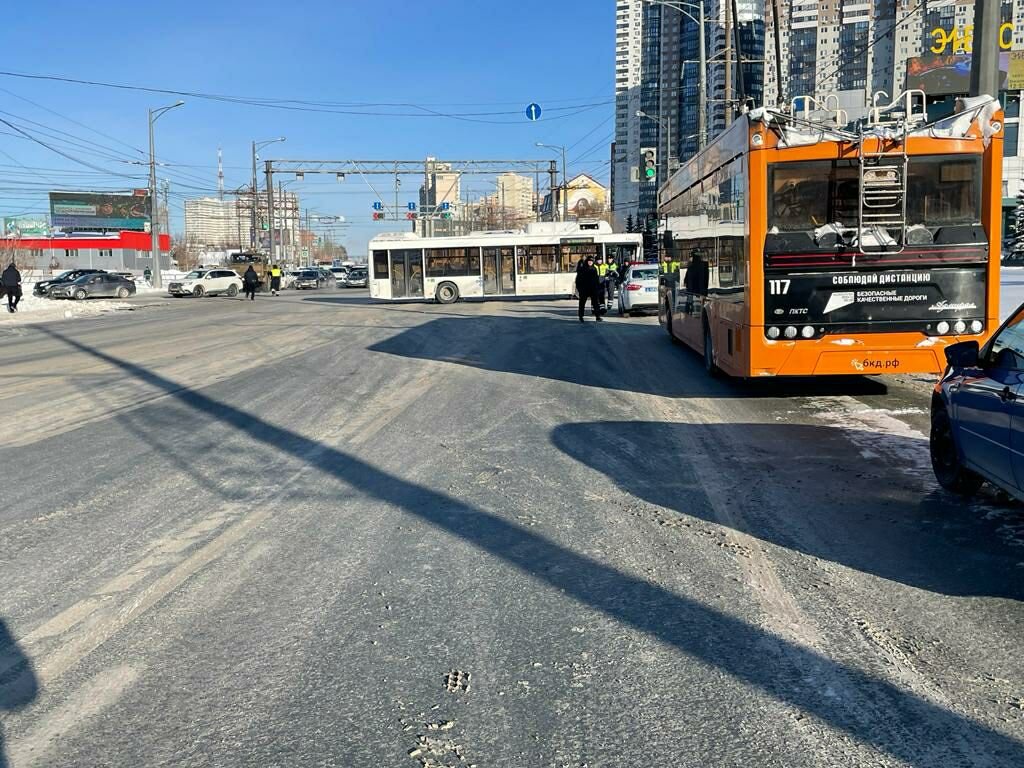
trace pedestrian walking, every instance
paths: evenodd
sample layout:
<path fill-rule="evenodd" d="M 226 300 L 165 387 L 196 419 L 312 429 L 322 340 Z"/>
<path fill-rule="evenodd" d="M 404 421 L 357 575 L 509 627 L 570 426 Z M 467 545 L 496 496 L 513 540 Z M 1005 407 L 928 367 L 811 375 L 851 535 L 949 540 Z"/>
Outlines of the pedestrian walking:
<path fill-rule="evenodd" d="M 591 302 L 592 310 L 597 321 L 602 321 L 599 303 L 601 285 L 600 276 L 594 262 L 594 257 L 589 254 L 577 269 L 576 286 L 579 299 L 578 315 L 580 322 L 584 322 L 584 312 L 587 301 Z"/>
<path fill-rule="evenodd" d="M 251 263 L 243 276 L 244 295 L 254 302 L 256 292 L 260 282 L 260 279 Z"/>
<path fill-rule="evenodd" d="M 271 292 L 273 296 L 277 296 L 281 287 L 282 271 L 279 265 L 275 264 L 271 266 L 270 275 L 270 282 Z"/>
<path fill-rule="evenodd" d="M 12 261 L 4 270 L 0 278 L 0 283 L 7 298 L 8 304 L 8 310 L 11 314 L 17 311 L 18 304 L 22 295 L 21 280 L 21 274 Z"/>

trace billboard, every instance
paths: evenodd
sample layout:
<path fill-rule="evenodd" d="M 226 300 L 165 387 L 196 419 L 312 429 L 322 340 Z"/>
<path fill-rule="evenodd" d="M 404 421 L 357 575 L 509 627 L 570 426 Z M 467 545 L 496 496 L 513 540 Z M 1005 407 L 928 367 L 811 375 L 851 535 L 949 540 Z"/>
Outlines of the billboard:
<path fill-rule="evenodd" d="M 968 53 L 932 55 L 908 58 L 906 89 L 922 89 L 929 95 L 968 94 L 970 87 L 970 72 L 972 55 Z M 999 55 L 1000 83 L 999 90 L 1006 90 L 1010 54 L 1002 51 Z"/>
<path fill-rule="evenodd" d="M 50 229 L 48 221 L 43 217 L 4 217 L 3 222 L 3 235 L 6 237 L 47 237 L 50 233 Z"/>
<path fill-rule="evenodd" d="M 150 199 L 148 195 L 138 195 L 80 192 L 50 192 L 49 195 L 52 226 L 84 230 L 109 229 L 136 231 L 148 231 L 151 213 Z"/>

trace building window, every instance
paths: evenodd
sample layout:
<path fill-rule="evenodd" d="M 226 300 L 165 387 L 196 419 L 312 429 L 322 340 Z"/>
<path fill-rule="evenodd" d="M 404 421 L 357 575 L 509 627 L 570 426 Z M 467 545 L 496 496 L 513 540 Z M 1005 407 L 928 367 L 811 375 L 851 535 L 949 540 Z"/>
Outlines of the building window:
<path fill-rule="evenodd" d="M 99 249 L 99 258 L 112 258 L 112 249 Z"/>
<path fill-rule="evenodd" d="M 1004 157 L 1016 157 L 1018 153 L 1018 142 L 1019 124 L 1015 123 L 1009 123 L 1005 125 L 1004 134 L 1004 149 L 1003 153 Z"/>
<path fill-rule="evenodd" d="M 78 249 L 65 249 L 64 254 L 65 252 L 65 258 L 70 259 L 77 259 L 79 255 Z"/>

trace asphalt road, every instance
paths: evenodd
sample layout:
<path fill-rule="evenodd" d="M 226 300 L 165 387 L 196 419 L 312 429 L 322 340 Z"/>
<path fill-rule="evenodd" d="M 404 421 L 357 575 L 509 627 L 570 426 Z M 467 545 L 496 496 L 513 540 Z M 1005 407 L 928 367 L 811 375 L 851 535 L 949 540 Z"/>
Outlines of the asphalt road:
<path fill-rule="evenodd" d="M 186 300 L 90 319 L 0 330 L 0 483 L 0 765 L 15 766 L 686 766 L 1024 766 L 1024 511 L 992 497 L 964 505 L 937 490 L 926 460 L 927 387 L 921 381 L 867 380 L 732 383 L 708 380 L 696 356 L 671 344 L 652 318 L 579 324 L 568 301 L 374 306 L 362 292 L 326 291 L 275 298 Z"/>

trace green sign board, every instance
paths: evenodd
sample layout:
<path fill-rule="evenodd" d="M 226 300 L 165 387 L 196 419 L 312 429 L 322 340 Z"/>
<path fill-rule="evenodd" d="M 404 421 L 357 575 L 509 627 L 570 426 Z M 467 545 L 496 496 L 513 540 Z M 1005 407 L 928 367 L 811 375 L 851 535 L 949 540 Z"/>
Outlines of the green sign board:
<path fill-rule="evenodd" d="M 49 224 L 46 218 L 14 217 L 4 217 L 3 222 L 3 232 L 5 236 L 12 237 L 48 237 L 50 233 L 50 229 Z"/>

